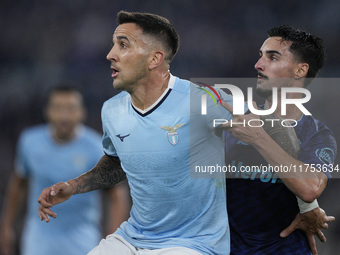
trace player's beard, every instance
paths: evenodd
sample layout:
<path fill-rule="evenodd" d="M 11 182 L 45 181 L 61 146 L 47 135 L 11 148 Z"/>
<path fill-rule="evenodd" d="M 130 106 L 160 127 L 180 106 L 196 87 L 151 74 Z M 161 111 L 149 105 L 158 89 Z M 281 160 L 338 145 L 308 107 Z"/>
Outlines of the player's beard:
<path fill-rule="evenodd" d="M 272 89 L 257 87 L 256 90 L 256 94 L 266 99 L 272 96 Z"/>
<path fill-rule="evenodd" d="M 133 93 L 136 88 L 136 84 L 145 77 L 146 71 L 146 57 L 141 59 L 140 58 L 139 62 L 134 64 L 133 69 L 133 71 L 131 67 L 128 73 L 121 71 L 128 68 L 122 68 L 120 71 L 120 76 L 116 79 L 113 80 L 113 87 L 118 90 L 123 90 L 128 92 L 129 93 Z"/>

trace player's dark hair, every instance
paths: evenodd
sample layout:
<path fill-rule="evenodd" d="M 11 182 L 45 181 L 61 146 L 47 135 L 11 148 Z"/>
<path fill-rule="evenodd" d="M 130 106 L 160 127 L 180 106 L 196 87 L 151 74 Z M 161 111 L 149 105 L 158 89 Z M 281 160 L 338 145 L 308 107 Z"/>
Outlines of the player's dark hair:
<path fill-rule="evenodd" d="M 178 50 L 179 46 L 179 36 L 175 29 L 169 21 L 165 18 L 158 15 L 147 13 L 132 12 L 120 11 L 117 15 L 117 24 L 120 25 L 126 23 L 134 23 L 142 29 L 144 34 L 150 35 L 157 39 L 165 48 L 168 52 L 166 58 L 171 62 Z"/>
<path fill-rule="evenodd" d="M 46 107 L 49 103 L 53 95 L 59 93 L 70 93 L 78 94 L 82 105 L 84 104 L 83 99 L 82 93 L 80 91 L 76 86 L 67 84 L 60 84 L 51 88 L 47 91 L 47 95 L 45 98 L 45 105 Z"/>
<path fill-rule="evenodd" d="M 281 25 L 283 26 L 274 27 L 268 31 L 268 37 L 282 37 L 283 41 L 291 41 L 292 45 L 290 46 L 290 50 L 298 61 L 306 63 L 309 65 L 309 69 L 305 78 L 315 78 L 319 70 L 323 67 L 325 60 L 325 53 L 324 49 L 323 40 L 316 36 L 303 31 L 292 27 L 287 25 Z M 307 86 L 308 84 L 311 82 L 307 82 Z M 306 80 L 312 80 L 308 79 Z"/>

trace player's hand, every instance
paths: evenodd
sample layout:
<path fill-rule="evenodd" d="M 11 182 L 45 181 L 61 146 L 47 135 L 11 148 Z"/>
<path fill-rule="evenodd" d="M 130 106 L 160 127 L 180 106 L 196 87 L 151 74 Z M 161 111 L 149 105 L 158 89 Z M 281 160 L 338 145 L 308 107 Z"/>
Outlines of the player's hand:
<path fill-rule="evenodd" d="M 306 233 L 308 239 L 309 245 L 313 254 L 314 255 L 318 254 L 314 237 L 315 234 L 321 242 L 326 242 L 326 238 L 320 229 L 328 229 L 328 222 L 331 222 L 335 220 L 335 217 L 331 216 L 327 216 L 324 210 L 318 207 L 310 211 L 302 214 L 298 213 L 292 223 L 285 229 L 279 234 L 282 238 L 286 237 L 290 234 L 297 229 L 300 229 Z"/>
<path fill-rule="evenodd" d="M 47 222 L 51 221 L 50 220 L 48 216 L 55 218 L 57 217 L 57 214 L 50 209 L 54 205 L 61 203 L 65 201 L 70 198 L 73 194 L 73 189 L 71 185 L 69 183 L 65 182 L 61 182 L 59 183 L 54 185 L 43 190 L 38 199 L 39 206 L 38 211 L 39 216 L 42 221 L 44 220 Z"/>
<path fill-rule="evenodd" d="M 233 119 L 231 124 L 230 120 L 228 123 L 220 125 L 219 128 L 222 128 L 230 133 L 235 137 L 240 140 L 248 144 L 254 144 L 258 138 L 266 134 L 265 130 L 261 127 L 260 122 L 260 116 L 251 113 L 245 115 L 233 115 Z M 222 106 L 227 110 L 232 113 L 233 107 L 229 103 L 222 101 Z M 254 108 L 257 109 L 257 105 L 254 101 L 253 104 Z M 250 122 L 251 119 L 251 124 Z"/>

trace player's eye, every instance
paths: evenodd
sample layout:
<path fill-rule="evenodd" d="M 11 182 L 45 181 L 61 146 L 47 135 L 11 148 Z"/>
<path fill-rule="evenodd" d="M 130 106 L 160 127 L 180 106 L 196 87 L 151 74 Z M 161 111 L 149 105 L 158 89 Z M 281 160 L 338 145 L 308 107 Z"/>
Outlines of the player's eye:
<path fill-rule="evenodd" d="M 279 59 L 275 56 L 270 56 L 270 60 L 275 61 Z"/>

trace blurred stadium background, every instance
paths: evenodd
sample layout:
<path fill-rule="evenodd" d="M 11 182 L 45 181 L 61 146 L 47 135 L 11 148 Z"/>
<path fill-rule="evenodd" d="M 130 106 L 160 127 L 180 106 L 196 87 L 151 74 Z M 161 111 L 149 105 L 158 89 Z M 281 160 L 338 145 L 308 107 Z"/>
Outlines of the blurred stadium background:
<path fill-rule="evenodd" d="M 340 32 L 340 0 L 301 0 L 271 1 L 267 0 L 231 1 L 215 0 L 211 1 L 177 0 L 166 1 L 148 0 L 143 1 L 129 0 L 71 0 L 48 1 L 44 0 L 18 1 L 2 0 L 0 6 L 0 119 L 1 124 L 0 141 L 1 173 L 0 186 L 0 209 L 1 211 L 7 181 L 12 171 L 16 143 L 19 134 L 24 128 L 44 121 L 42 110 L 43 98 L 47 89 L 61 82 L 70 82 L 79 85 L 84 94 L 88 113 L 87 124 L 101 132 L 100 111 L 103 102 L 116 93 L 112 88 L 109 65 L 105 58 L 111 46 L 111 37 L 116 26 L 115 22 L 116 14 L 119 10 L 150 12 L 159 14 L 168 18 L 178 30 L 181 38 L 180 49 L 171 66 L 171 71 L 174 75 L 188 79 L 195 77 L 254 77 L 256 73 L 253 67 L 258 57 L 258 51 L 266 37 L 267 30 L 275 25 L 287 24 L 306 30 L 323 38 L 325 42 L 327 56 L 326 65 L 320 73 L 318 77 L 337 78 L 340 74 L 340 52 L 339 48 Z M 334 81 L 332 85 L 312 87 L 312 101 L 310 109 L 314 116 L 322 120 L 332 129 L 340 143 L 339 118 L 338 114 L 340 89 Z M 330 215 L 335 215 L 339 219 L 331 224 L 328 230 L 324 231 L 328 239 L 326 244 L 318 244 L 319 254 L 324 255 L 340 254 L 340 205 L 338 197 L 340 193 L 340 180 L 332 180 L 320 199 L 318 204 Z"/>

